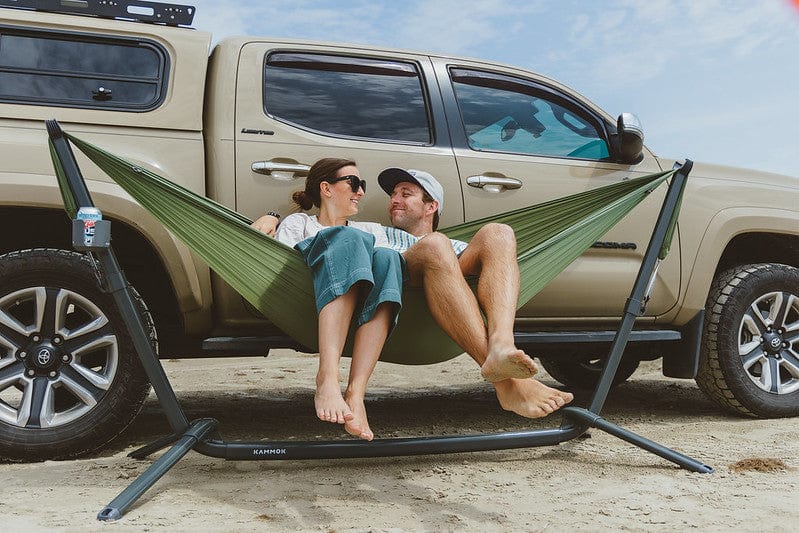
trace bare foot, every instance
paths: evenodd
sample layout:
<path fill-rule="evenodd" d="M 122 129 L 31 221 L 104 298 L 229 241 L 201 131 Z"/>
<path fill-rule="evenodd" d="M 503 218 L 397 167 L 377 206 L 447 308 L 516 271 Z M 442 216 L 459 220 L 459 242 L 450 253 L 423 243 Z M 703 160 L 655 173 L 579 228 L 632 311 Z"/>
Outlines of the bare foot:
<path fill-rule="evenodd" d="M 528 418 L 538 418 L 546 416 L 573 400 L 573 395 L 547 386 L 535 379 L 509 379 L 493 383 L 499 401 L 502 408 Z"/>
<path fill-rule="evenodd" d="M 481 374 L 488 381 L 493 383 L 511 378 L 530 378 L 538 372 L 538 368 L 534 361 L 523 351 L 514 347 L 509 351 L 500 351 L 498 350 L 490 352 L 485 362 L 481 367 Z"/>
<path fill-rule="evenodd" d="M 345 400 L 351 409 L 353 415 L 352 419 L 345 422 L 344 426 L 346 431 L 350 434 L 361 438 L 368 441 L 373 440 L 374 435 L 369 426 L 367 418 L 365 406 L 362 398 L 357 398 L 350 396 Z"/>
<path fill-rule="evenodd" d="M 320 420 L 333 423 L 344 424 L 349 421 L 353 420 L 353 414 L 350 408 L 344 400 L 342 396 L 339 383 L 333 380 L 328 380 L 317 384 L 314 400 L 317 415 Z"/>

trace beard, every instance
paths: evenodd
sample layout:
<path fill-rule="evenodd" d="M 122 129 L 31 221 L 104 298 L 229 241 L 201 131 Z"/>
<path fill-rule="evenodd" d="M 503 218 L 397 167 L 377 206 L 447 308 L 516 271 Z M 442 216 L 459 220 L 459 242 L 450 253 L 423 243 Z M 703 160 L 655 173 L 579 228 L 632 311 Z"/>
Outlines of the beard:
<path fill-rule="evenodd" d="M 401 229 L 405 231 L 409 231 L 410 224 L 407 216 L 405 211 L 397 211 L 399 212 L 390 213 L 390 218 L 392 226 L 396 228 Z"/>

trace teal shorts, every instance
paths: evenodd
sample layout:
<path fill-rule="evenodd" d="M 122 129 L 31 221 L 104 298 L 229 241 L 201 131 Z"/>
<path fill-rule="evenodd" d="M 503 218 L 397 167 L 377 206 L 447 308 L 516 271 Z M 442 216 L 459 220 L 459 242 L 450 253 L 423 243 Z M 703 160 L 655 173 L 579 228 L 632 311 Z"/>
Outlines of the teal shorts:
<path fill-rule="evenodd" d="M 357 327 L 369 321 L 380 304 L 386 302 L 393 304 L 393 324 L 396 324 L 401 305 L 401 299 L 403 282 L 407 277 L 407 271 L 404 259 L 399 253 L 391 249 L 374 246 L 375 239 L 374 235 L 358 229 L 345 226 L 337 226 L 324 229 L 314 236 L 297 243 L 294 247 L 300 252 L 312 272 L 317 313 L 334 299 L 346 293 L 355 283 L 366 282 L 369 288 L 360 299 L 354 315 Z"/>

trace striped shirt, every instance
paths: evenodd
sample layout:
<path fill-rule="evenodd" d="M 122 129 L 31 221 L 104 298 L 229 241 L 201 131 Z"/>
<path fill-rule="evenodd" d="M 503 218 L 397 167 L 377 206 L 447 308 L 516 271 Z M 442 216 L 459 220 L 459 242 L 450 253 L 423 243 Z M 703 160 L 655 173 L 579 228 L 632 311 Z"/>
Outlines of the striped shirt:
<path fill-rule="evenodd" d="M 397 228 L 383 226 L 388 240 L 388 247 L 402 254 L 419 241 L 422 237 L 417 237 L 403 230 Z M 458 257 L 468 247 L 466 242 L 450 239 L 453 249 Z"/>

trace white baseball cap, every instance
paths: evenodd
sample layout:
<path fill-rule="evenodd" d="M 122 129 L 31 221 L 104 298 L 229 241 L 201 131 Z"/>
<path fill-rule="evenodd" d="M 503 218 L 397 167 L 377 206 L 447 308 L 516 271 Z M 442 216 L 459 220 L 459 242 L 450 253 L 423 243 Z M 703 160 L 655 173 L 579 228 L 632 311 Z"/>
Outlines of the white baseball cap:
<path fill-rule="evenodd" d="M 388 168 L 380 172 L 378 179 L 379 184 L 384 191 L 390 195 L 392 194 L 395 187 L 398 183 L 405 182 L 415 183 L 424 189 L 432 198 L 438 202 L 438 213 L 440 214 L 443 208 L 443 202 L 444 194 L 442 185 L 430 174 L 424 171 L 412 169 Z"/>

